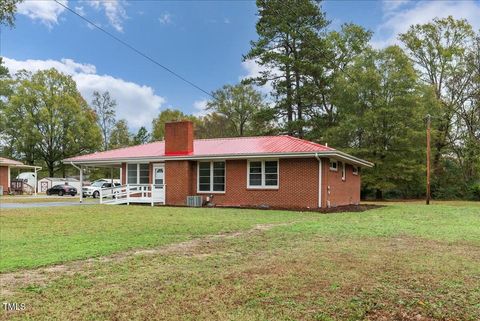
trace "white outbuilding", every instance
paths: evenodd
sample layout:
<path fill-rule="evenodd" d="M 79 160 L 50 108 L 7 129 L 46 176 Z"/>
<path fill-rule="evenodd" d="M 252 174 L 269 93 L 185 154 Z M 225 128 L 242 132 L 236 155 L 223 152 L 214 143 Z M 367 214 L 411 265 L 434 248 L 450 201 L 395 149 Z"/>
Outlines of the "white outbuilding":
<path fill-rule="evenodd" d="M 38 181 L 38 191 L 41 193 L 46 193 L 47 189 L 48 189 L 56 185 L 63 185 L 67 184 L 77 189 L 77 191 L 81 191 L 81 187 L 80 182 L 78 179 L 72 178 L 60 178 L 50 177 L 46 177 L 39 180 Z"/>

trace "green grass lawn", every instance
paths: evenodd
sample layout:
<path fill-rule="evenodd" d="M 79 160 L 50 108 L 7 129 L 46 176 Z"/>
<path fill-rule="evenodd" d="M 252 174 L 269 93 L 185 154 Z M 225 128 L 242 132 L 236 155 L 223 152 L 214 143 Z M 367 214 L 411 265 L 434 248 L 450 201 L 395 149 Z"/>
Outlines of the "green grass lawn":
<path fill-rule="evenodd" d="M 444 203 L 427 207 L 418 203 L 393 203 L 381 208 L 359 213 L 322 214 L 293 212 L 220 209 L 157 208 L 134 206 L 94 206 L 42 209 L 2 210 L 0 216 L 1 276 L 30 275 L 21 283 L 2 284 L 2 302 L 24 302 L 27 310 L 1 313 L 0 318 L 6 319 L 113 320 L 368 320 L 480 320 L 480 203 L 456 203 Z M 121 252 L 136 248 L 150 248 L 181 242 L 187 240 L 197 240 L 165 251 L 126 256 L 121 260 L 92 260 L 83 265 L 71 261 L 69 273 L 46 268 L 35 279 L 36 272 L 23 269 Z M 256 224 L 280 224 L 269 229 L 251 230 Z M 221 237 L 211 236 L 235 231 L 249 231 Z"/>
<path fill-rule="evenodd" d="M 227 209 L 189 209 L 177 207 L 125 206 L 112 206 L 91 205 L 83 207 L 37 208 L 2 210 L 0 217 L 0 240 L 2 248 L 0 255 L 0 273 L 22 268 L 30 268 L 64 262 L 72 260 L 105 255 L 134 248 L 152 247 L 182 241 L 207 235 L 247 229 L 261 223 L 287 222 L 312 216 L 312 214 L 305 215 L 293 212 L 260 211 Z"/>

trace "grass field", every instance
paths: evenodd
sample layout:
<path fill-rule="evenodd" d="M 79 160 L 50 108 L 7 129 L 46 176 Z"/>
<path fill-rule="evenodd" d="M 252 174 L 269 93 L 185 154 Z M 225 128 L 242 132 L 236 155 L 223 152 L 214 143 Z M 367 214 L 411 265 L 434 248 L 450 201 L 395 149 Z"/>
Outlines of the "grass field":
<path fill-rule="evenodd" d="M 2 319 L 115 320 L 464 320 L 480 320 L 480 203 L 449 203 L 427 206 L 417 203 L 389 203 L 384 207 L 360 213 L 323 214 L 294 212 L 217 209 L 157 208 L 134 206 L 96 206 L 42 209 L 1 210 L 0 219 L 2 302 L 25 303 L 26 310 L 0 313 Z"/>

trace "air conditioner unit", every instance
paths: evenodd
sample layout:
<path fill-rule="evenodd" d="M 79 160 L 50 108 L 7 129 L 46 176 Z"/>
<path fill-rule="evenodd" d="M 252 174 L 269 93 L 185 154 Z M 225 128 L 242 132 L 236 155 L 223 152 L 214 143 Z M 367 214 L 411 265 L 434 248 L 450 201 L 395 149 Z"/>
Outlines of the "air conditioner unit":
<path fill-rule="evenodd" d="M 203 202 L 203 197 L 201 196 L 187 196 L 187 206 L 194 207 L 201 207 Z"/>

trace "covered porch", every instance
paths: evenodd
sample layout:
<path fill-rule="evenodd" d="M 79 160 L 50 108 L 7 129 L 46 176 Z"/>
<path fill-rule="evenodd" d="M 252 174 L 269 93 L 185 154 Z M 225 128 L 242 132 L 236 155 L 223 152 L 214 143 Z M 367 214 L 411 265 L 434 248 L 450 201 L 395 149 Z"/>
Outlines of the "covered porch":
<path fill-rule="evenodd" d="M 102 185 L 99 189 L 99 204 L 123 204 L 140 203 L 153 205 L 164 205 L 166 200 L 165 167 L 165 163 L 149 163 L 127 162 L 95 162 L 76 164 L 72 162 L 70 164 L 79 170 L 80 174 L 79 176 L 82 189 L 80 196 L 80 202 L 84 201 L 84 185 L 85 171 L 89 168 L 110 168 L 111 176 L 111 181 Z M 114 183 L 113 174 L 114 169 L 119 169 L 120 175 L 120 184 Z"/>
<path fill-rule="evenodd" d="M 10 159 L 2 157 L 0 157 L 0 195 L 7 194 L 14 191 L 20 191 L 23 193 L 27 186 L 29 190 L 28 194 L 32 194 L 36 196 L 38 191 L 38 181 L 37 172 L 42 169 L 41 167 L 32 165 L 27 165 L 15 160 Z M 17 170 L 27 170 L 31 171 L 31 179 L 22 179 L 20 180 L 12 179 L 11 171 L 12 169 Z"/>

